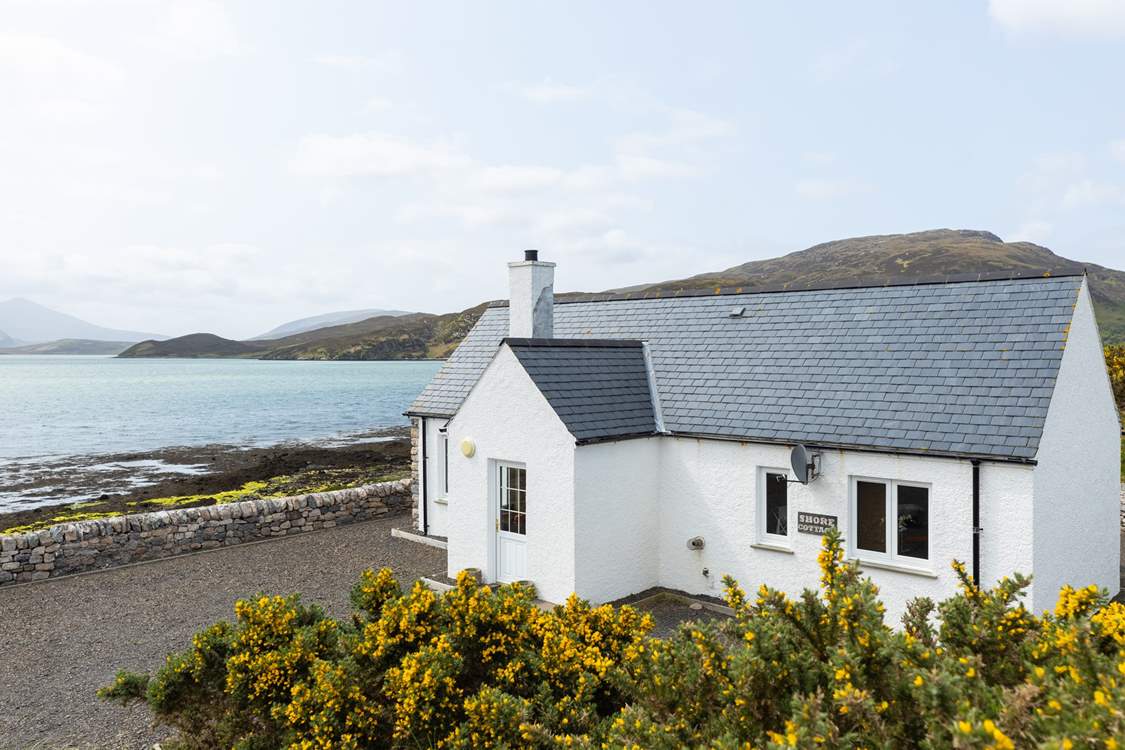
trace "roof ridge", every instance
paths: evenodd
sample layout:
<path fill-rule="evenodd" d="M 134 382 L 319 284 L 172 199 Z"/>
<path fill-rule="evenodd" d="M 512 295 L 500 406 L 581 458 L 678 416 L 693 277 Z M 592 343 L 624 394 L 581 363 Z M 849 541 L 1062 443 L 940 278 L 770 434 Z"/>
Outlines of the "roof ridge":
<path fill-rule="evenodd" d="M 643 346 L 642 341 L 633 339 L 601 339 L 561 338 L 532 338 L 504 337 L 500 343 L 515 347 L 565 347 L 588 348 L 638 348 Z"/>
<path fill-rule="evenodd" d="M 1072 272 L 1053 273 L 1049 269 L 1025 275 L 1010 272 L 967 274 L 953 274 L 939 278 L 904 281 L 891 280 L 878 284 L 853 284 L 835 285 L 829 282 L 798 287 L 781 283 L 754 287 L 741 286 L 688 289 L 673 291 L 645 292 L 569 293 L 583 296 L 570 299 L 555 297 L 554 304 L 576 304 L 596 302 L 631 301 L 724 296 L 872 289 L 1013 281 L 1039 281 L 1083 277 L 1087 275 L 1084 269 L 1082 273 Z M 487 307 L 509 307 L 509 300 L 491 300 Z"/>

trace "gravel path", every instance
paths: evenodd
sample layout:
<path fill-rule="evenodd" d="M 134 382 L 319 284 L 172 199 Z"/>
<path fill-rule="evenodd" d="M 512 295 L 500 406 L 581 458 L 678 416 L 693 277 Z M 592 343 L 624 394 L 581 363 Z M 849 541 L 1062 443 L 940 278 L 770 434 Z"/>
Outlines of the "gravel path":
<path fill-rule="evenodd" d="M 162 736 L 151 728 L 148 713 L 142 706 L 126 710 L 97 700 L 93 691 L 111 681 L 117 669 L 151 670 L 159 666 L 168 652 L 185 648 L 194 632 L 220 619 L 233 619 L 233 600 L 259 593 L 302 593 L 305 601 L 319 603 L 335 616 L 348 612 L 348 592 L 364 568 L 390 566 L 404 584 L 424 575 L 444 572 L 444 551 L 389 536 L 392 527 L 404 523 L 400 514 L 375 521 L 86 575 L 66 577 L 35 584 L 0 588 L 0 605 L 5 627 L 0 636 L 0 750 L 80 748 L 115 749 L 148 748 Z"/>

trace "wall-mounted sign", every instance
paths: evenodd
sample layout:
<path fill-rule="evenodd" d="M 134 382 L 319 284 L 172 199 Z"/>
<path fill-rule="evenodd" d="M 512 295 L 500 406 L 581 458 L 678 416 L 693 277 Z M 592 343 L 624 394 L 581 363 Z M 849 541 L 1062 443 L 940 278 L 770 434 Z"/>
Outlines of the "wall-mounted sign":
<path fill-rule="evenodd" d="M 837 516 L 819 514 L 802 512 L 798 512 L 797 530 L 800 532 L 819 535 L 824 535 L 829 529 L 838 527 L 838 520 Z"/>

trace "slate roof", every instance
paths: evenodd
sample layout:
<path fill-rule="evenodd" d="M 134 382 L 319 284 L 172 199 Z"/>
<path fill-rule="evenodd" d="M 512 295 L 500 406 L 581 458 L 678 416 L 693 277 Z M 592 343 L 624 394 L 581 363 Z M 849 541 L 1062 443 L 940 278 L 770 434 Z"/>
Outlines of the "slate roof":
<path fill-rule="evenodd" d="M 561 338 L 631 339 L 647 341 L 665 429 L 672 433 L 774 442 L 1018 460 L 1035 458 L 1082 276 L 1071 276 L 823 290 L 555 303 L 554 333 Z M 406 413 L 452 417 L 508 332 L 507 306 L 488 307 L 474 328 Z M 746 308 L 740 318 L 729 314 L 736 307 Z"/>
<path fill-rule="evenodd" d="M 580 443 L 606 439 L 656 434 L 657 428 L 642 342 L 627 340 L 506 338 L 503 343 L 507 344 L 568 430 Z"/>

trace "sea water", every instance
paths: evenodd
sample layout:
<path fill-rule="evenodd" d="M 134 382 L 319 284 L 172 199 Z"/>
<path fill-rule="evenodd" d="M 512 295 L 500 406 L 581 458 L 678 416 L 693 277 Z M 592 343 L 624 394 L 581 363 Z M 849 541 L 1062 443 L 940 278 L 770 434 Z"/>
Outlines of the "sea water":
<path fill-rule="evenodd" d="M 17 464 L 76 456 L 156 450 L 163 447 L 220 444 L 262 446 L 283 442 L 333 440 L 381 428 L 408 424 L 403 412 L 441 365 L 437 361 L 367 362 L 273 361 L 213 359 L 122 359 L 93 356 L 42 356 L 4 355 L 0 357 L 0 475 Z"/>

